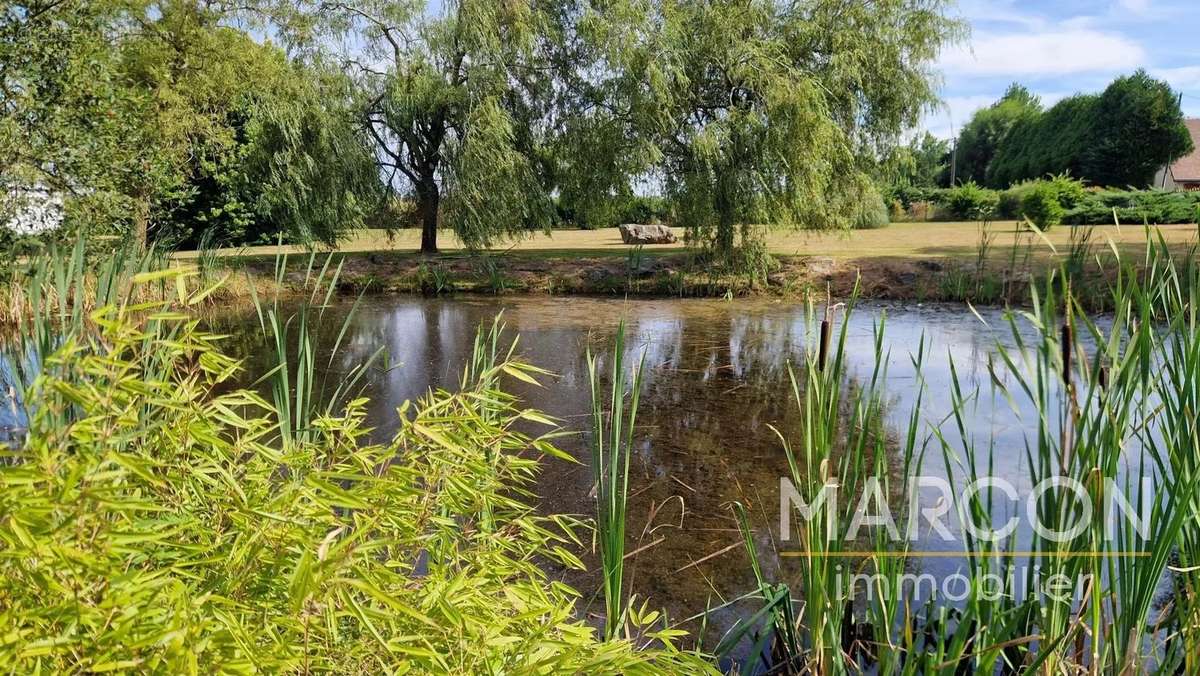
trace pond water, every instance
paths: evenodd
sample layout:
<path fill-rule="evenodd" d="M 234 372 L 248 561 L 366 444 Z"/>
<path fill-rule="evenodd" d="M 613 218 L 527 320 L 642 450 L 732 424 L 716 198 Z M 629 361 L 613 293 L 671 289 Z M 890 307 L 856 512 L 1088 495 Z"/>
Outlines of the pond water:
<path fill-rule="evenodd" d="M 791 474 L 775 427 L 797 447 L 801 411 L 793 398 L 787 366 L 802 363 L 815 337 L 810 313 L 803 304 L 769 299 L 709 300 L 628 300 L 576 297 L 476 297 L 431 298 L 392 296 L 365 298 L 354 313 L 339 351 L 323 374 L 331 388 L 381 346 L 387 353 L 387 364 L 373 370 L 362 386 L 375 441 L 387 441 L 399 426 L 397 407 L 436 388 L 456 389 L 471 355 L 476 331 L 501 316 L 523 359 L 552 373 L 536 387 L 510 378 L 503 384 L 525 404 L 558 418 L 566 432 L 556 443 L 579 461 L 545 460 L 535 487 L 540 512 L 592 516 L 595 506 L 586 435 L 591 423 L 587 355 L 590 349 L 606 371 L 618 323 L 627 324 L 625 364 L 633 365 L 644 351 L 646 368 L 636 431 L 627 526 L 631 556 L 625 572 L 629 590 L 690 630 L 698 628 L 695 617 L 757 588 L 730 503 L 737 501 L 747 506 L 767 578 L 794 583 L 798 560 L 780 554 L 799 547 L 780 540 L 780 479 Z M 1038 413 L 1028 402 L 1003 396 L 993 385 L 993 371 L 1011 389 L 1003 368 L 989 369 L 1000 345 L 1013 348 L 1015 331 L 1029 343 L 1036 335 L 1026 320 L 1011 321 L 1001 309 L 972 310 L 962 305 L 871 303 L 858 304 L 846 323 L 849 381 L 864 381 L 875 367 L 876 334 L 882 324 L 884 418 L 893 442 L 905 433 L 918 392 L 924 391 L 918 445 L 926 448 L 921 475 L 962 478 L 962 467 L 947 468 L 935 428 L 952 448 L 962 448 L 956 424 L 946 419 L 953 409 L 952 363 L 967 398 L 965 428 L 981 453 L 991 453 L 990 475 L 1010 481 L 1023 499 L 1032 489 L 1025 445 Z M 942 578 L 965 571 L 961 527 L 948 516 L 949 541 L 923 527 L 910 549 L 931 555 L 908 560 L 909 571 Z M 270 369 L 270 354 L 253 315 L 233 314 L 212 320 L 216 329 L 229 334 L 227 349 L 246 359 L 246 385 Z M 603 610 L 597 559 L 589 549 L 580 553 L 590 571 L 548 570 L 584 593 L 580 609 L 591 618 Z M 709 619 L 709 627 L 718 632 L 757 609 L 754 601 L 732 603 Z M 327 354 L 352 303 L 340 302 L 328 311 L 320 341 Z M 1000 504 L 992 514 L 993 526 L 1005 524 L 1021 505 L 1019 500 Z M 14 409 L 0 405 L 0 428 L 22 425 Z M 937 505 L 940 492 L 921 491 L 918 500 L 921 508 Z M 1029 536 L 1029 521 L 1018 518 L 1017 550 Z M 890 463 L 894 486 L 903 481 L 898 457 Z M 912 358 L 923 344 L 925 357 L 919 376 Z M 905 530 L 904 504 L 896 510 L 901 531 Z M 1137 458 L 1141 453 L 1130 449 L 1126 472 Z"/>
<path fill-rule="evenodd" d="M 804 305 L 772 300 L 617 300 L 590 298 L 448 298 L 384 297 L 367 299 L 359 307 L 329 377 L 332 383 L 382 345 L 387 351 L 391 368 L 374 373 L 363 394 L 371 398 L 369 420 L 379 441 L 388 438 L 398 426 L 396 407 L 436 387 L 455 388 L 470 356 L 477 326 L 490 324 L 499 312 L 524 359 L 555 374 L 536 387 L 512 380 L 505 385 L 528 405 L 557 417 L 570 432 L 557 442 L 580 462 L 546 461 L 535 489 L 542 512 L 590 515 L 594 509 L 586 436 L 590 406 L 586 356 L 589 348 L 607 363 L 617 325 L 623 318 L 628 326 L 626 364 L 633 364 L 644 350 L 647 368 L 637 426 L 628 517 L 629 551 L 638 550 L 625 573 L 633 592 L 679 621 L 749 592 L 756 586 L 730 505 L 735 500 L 749 507 L 768 578 L 788 580 L 791 560 L 778 555 L 789 546 L 779 543 L 780 478 L 790 473 L 774 426 L 787 436 L 797 429 L 799 410 L 791 394 L 786 365 L 803 362 L 806 346 L 814 339 Z M 1000 310 L 970 311 L 962 305 L 860 304 L 848 320 L 848 350 L 851 379 L 868 377 L 875 362 L 875 330 L 884 321 L 886 419 L 897 434 L 906 426 L 919 386 L 912 357 L 923 340 L 925 348 L 922 440 L 938 425 L 951 445 L 959 445 L 954 425 L 943 420 L 951 411 L 951 361 L 955 364 L 964 390 L 979 390 L 969 407 L 967 428 L 983 449 L 994 448 L 992 474 L 1012 481 L 1022 493 L 1029 491 L 1023 419 L 1034 420 L 1035 411 L 1011 403 L 992 389 L 988 364 L 999 344 L 1013 344 L 1012 326 Z M 921 532 L 913 550 L 947 553 L 914 561 L 912 567 L 942 577 L 964 567 L 961 541 L 945 541 L 930 532 Z M 583 590 L 585 613 L 603 609 L 596 573 L 550 571 Z M 940 445 L 930 440 L 922 474 L 947 477 Z M 259 346 L 245 345 L 251 377 L 268 369 Z M 726 625 L 747 608 L 733 604 L 716 623 Z M 1004 507 L 993 515 L 998 526 L 1011 516 Z M 585 551 L 584 559 L 595 572 L 597 560 Z M 1018 330 L 1033 337 L 1030 326 L 1018 322 Z M 921 494 L 924 504 L 938 498 Z M 946 523 L 958 535 L 953 518 Z"/>

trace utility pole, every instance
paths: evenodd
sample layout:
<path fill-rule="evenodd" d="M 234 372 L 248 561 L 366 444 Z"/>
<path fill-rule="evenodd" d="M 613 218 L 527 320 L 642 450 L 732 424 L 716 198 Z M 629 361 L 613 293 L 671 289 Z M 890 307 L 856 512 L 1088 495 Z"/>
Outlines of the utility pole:
<path fill-rule="evenodd" d="M 953 140 L 952 149 L 952 156 L 950 178 L 950 187 L 954 187 L 956 184 L 956 172 L 957 150 L 957 146 L 958 140 L 956 135 Z"/>
<path fill-rule="evenodd" d="M 952 137 L 952 155 L 951 160 L 950 183 L 949 187 L 952 188 L 956 186 L 956 175 L 957 153 L 958 138 L 956 128 L 954 123 L 952 111 L 948 109 L 948 114 L 950 118 Z"/>

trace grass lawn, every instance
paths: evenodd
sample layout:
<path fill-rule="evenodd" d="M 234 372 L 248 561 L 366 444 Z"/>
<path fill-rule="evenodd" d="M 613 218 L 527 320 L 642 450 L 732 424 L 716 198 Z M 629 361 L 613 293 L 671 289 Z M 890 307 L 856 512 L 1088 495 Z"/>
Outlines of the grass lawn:
<path fill-rule="evenodd" d="M 779 255 L 826 256 L 839 260 L 857 260 L 877 258 L 932 258 L 976 256 L 980 240 L 979 224 L 974 222 L 940 222 L 936 223 L 897 223 L 881 229 L 844 232 L 824 232 L 781 230 L 770 232 L 767 239 L 771 252 Z M 557 230 L 548 235 L 540 233 L 496 247 L 496 251 L 516 251 L 527 255 L 552 257 L 624 255 L 630 247 L 622 243 L 618 230 L 611 228 L 598 230 Z M 348 253 L 385 252 L 415 252 L 419 247 L 419 230 L 399 230 L 390 237 L 382 230 L 360 230 L 342 243 L 338 250 Z M 1141 252 L 1146 238 L 1144 226 L 1091 226 L 1094 245 L 1105 246 L 1111 241 L 1126 252 Z M 997 222 L 988 226 L 993 234 L 992 257 L 1005 256 L 1018 229 L 1012 222 Z M 1152 226 L 1171 244 L 1180 246 L 1196 242 L 1197 226 L 1193 225 Z M 276 246 L 259 246 L 219 251 L 220 256 L 274 256 L 281 248 Z M 1065 250 L 1069 242 L 1071 227 L 1059 225 L 1045 236 L 1059 250 Z M 439 245 L 443 252 L 454 252 L 463 248 L 451 232 L 446 231 L 439 234 Z M 647 246 L 645 252 L 668 252 L 685 248 L 681 244 Z M 1039 239 L 1034 239 L 1034 248 L 1049 252 L 1049 248 Z M 193 258 L 196 252 L 179 252 L 177 258 Z M 282 247 L 286 251 L 303 252 L 302 247 Z"/>

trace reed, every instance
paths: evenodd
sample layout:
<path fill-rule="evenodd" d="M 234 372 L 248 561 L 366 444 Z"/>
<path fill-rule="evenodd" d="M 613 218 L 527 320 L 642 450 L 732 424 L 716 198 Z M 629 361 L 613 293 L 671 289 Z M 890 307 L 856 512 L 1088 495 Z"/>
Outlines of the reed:
<path fill-rule="evenodd" d="M 83 240 L 76 240 L 68 250 L 52 246 L 17 265 L 4 289 L 3 312 L 0 323 L 8 323 L 8 329 L 0 343 L 0 362 L 4 366 L 5 388 L 9 400 L 6 404 L 19 426 L 27 425 L 37 403 L 27 396 L 35 380 L 52 367 L 47 358 L 66 342 L 87 342 L 93 339 L 97 328 L 96 310 L 117 305 L 131 315 L 167 305 L 179 310 L 181 287 L 172 273 L 163 272 L 164 260 L 156 251 L 134 252 L 127 248 L 100 259 L 90 255 Z M 71 409 L 60 412 L 64 425 L 71 420 Z M 164 325 L 151 321 L 149 325 L 156 330 Z M 148 367 L 158 365 L 160 373 L 162 365 L 153 361 Z"/>
<path fill-rule="evenodd" d="M 826 304 L 819 322 L 817 309 L 810 304 L 808 313 L 811 341 L 801 372 L 789 366 L 791 395 L 800 413 L 801 425 L 794 439 L 775 429 L 788 463 L 792 488 L 812 512 L 790 533 L 781 533 L 782 539 L 795 542 L 784 554 L 799 567 L 794 599 L 791 586 L 766 580 L 744 506 L 733 505 L 763 607 L 758 613 L 737 622 L 713 651 L 726 660 L 745 639 L 754 638 L 743 672 L 755 673 L 758 661 L 769 655 L 765 668 L 772 673 L 852 674 L 868 661 L 890 673 L 901 665 L 905 647 L 894 632 L 907 610 L 897 593 L 899 576 L 905 571 L 904 545 L 898 548 L 887 529 L 870 528 L 865 536 L 858 534 L 853 511 L 866 490 L 877 502 L 889 503 L 905 491 L 891 482 L 893 452 L 899 451 L 904 474 L 918 471 L 922 460 L 919 425 L 922 395 L 918 393 L 907 435 L 894 447 L 884 426 L 882 389 L 889 357 L 883 346 L 886 316 L 875 326 L 872 369 L 862 382 L 852 382 L 848 369 L 847 337 L 853 300 L 845 307 L 840 325 L 836 327 L 837 308 Z M 870 589 L 870 602 L 856 607 L 854 581 L 861 572 L 879 587 Z M 861 547 L 874 552 L 892 552 L 898 556 L 849 556 L 852 549 Z M 919 369 L 925 357 L 923 339 L 913 358 Z"/>
<path fill-rule="evenodd" d="M 629 492 L 629 469 L 644 366 L 644 350 L 628 379 L 625 366 L 625 326 L 623 321 L 618 328 L 613 345 L 608 389 L 602 382 L 599 359 L 589 351 L 587 357 L 591 399 L 591 418 L 590 455 L 597 499 L 596 534 L 599 545 L 603 592 L 606 612 L 604 633 L 607 640 L 615 640 L 622 635 L 630 608 L 624 588 L 624 569 L 626 542 L 626 508 Z"/>
<path fill-rule="evenodd" d="M 814 512 L 796 529 L 798 573 L 785 584 L 767 579 L 745 508 L 734 505 L 762 609 L 737 623 L 714 650 L 727 659 L 750 639 L 750 661 L 741 670 L 799 674 L 1196 673 L 1200 651 L 1200 426 L 1200 274 L 1189 258 L 1172 256 L 1164 242 L 1151 243 L 1139 271 L 1120 262 L 1108 305 L 1117 310 L 1101 322 L 1088 317 L 1086 304 L 1073 294 L 1070 279 L 1090 243 L 1081 236 L 1059 271 L 1031 290 L 1030 310 L 1007 314 L 1010 347 L 997 343 L 987 382 L 970 386 L 949 354 L 951 408 L 949 412 L 925 410 L 920 383 L 913 410 L 890 446 L 879 423 L 882 379 L 889 356 L 882 350 L 883 321 L 876 327 L 874 368 L 853 379 L 846 370 L 845 329 L 829 344 L 830 322 L 810 310 L 809 335 L 814 337 L 803 370 L 792 375 L 793 396 L 801 412 L 801 428 L 791 436 L 778 433 L 796 491 Z M 962 558 L 969 585 L 964 602 L 929 601 L 921 607 L 896 584 L 884 584 L 866 598 L 835 573 L 840 562 L 863 559 L 857 570 L 874 572 L 876 582 L 896 581 L 906 568 L 907 542 L 876 530 L 868 539 L 870 548 L 885 555 L 848 557 L 850 508 L 862 499 L 867 480 L 889 476 L 886 458 L 898 453 L 903 478 L 919 472 L 929 440 L 940 451 L 951 485 L 959 488 L 995 474 L 998 454 L 1022 452 L 1030 486 L 1049 482 L 1035 514 L 1046 533 L 1075 531 L 1067 538 L 1051 537 L 1035 528 L 999 540 L 981 535 L 1007 518 L 1001 495 L 990 486 L 967 497 L 956 492 L 954 508 L 962 517 Z M 985 396 L 1028 412 L 1024 449 L 1005 448 L 969 423 L 971 409 Z M 1041 592 L 1059 575 L 1077 586 L 1065 597 Z M 1114 489 L 1143 517 L 1144 524 L 1119 512 Z M 840 500 L 819 502 L 822 489 L 836 484 Z M 918 374 L 926 357 L 923 340 L 912 358 Z M 1062 487 L 1067 481 L 1086 488 L 1083 496 Z"/>
<path fill-rule="evenodd" d="M 342 352 L 343 343 L 362 301 L 364 290 L 338 322 L 331 311 L 341 275 L 344 260 L 329 253 L 319 259 L 315 251 L 306 256 L 300 295 L 282 293 L 289 270 L 289 255 L 280 253 L 275 260 L 273 292 L 269 298 L 262 298 L 250 281 L 251 298 L 262 336 L 267 340 L 271 357 L 270 368 L 255 384 L 269 386 L 273 403 L 279 415 L 279 432 L 286 444 L 311 439 L 316 432 L 312 422 L 320 417 L 336 414 L 360 388 L 366 375 L 386 357 L 382 346 L 344 373 L 337 372 L 334 364 Z M 321 338 L 335 335 L 331 345 L 321 344 Z"/>

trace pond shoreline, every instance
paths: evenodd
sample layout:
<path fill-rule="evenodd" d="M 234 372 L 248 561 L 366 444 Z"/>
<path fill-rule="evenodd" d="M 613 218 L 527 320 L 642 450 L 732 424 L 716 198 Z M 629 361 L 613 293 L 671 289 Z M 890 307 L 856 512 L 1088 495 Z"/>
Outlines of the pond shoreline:
<path fill-rule="evenodd" d="M 960 256 L 928 257 L 870 257 L 847 259 L 816 255 L 775 255 L 772 271 L 756 276 L 715 271 L 698 262 L 695 253 L 665 250 L 623 255 L 508 252 L 499 255 L 455 253 L 426 256 L 403 252 L 289 254 L 288 271 L 278 278 L 275 256 L 228 257 L 198 265 L 194 259 L 175 258 L 172 265 L 197 269 L 199 286 L 214 288 L 202 305 L 227 309 L 277 294 L 298 297 L 312 293 L 305 283 L 322 272 L 337 279 L 334 294 L 342 297 L 402 295 L 443 296 L 462 293 L 502 296 L 549 296 L 669 298 L 758 298 L 844 300 L 856 295 L 862 300 L 969 303 L 978 307 L 1027 306 L 1032 284 L 1044 290 L 1048 276 L 1067 261 L 1037 255 L 1014 261 L 976 261 Z M 1094 256 L 1071 275 L 1080 301 L 1097 311 L 1108 310 L 1104 302 L 1118 266 L 1108 261 L 1102 269 Z M 0 327 L 15 327 L 28 313 L 30 298 L 24 285 L 11 283 L 0 290 Z M 174 286 L 143 285 L 135 295 L 140 301 L 169 300 L 175 293 Z"/>
<path fill-rule="evenodd" d="M 391 294 L 448 295 L 464 293 L 503 295 L 569 295 L 603 297 L 692 298 L 754 297 L 846 299 L 856 293 L 861 299 L 926 302 L 967 302 L 984 307 L 1026 304 L 1031 283 L 1043 281 L 1056 265 L 1052 260 L 1036 260 L 1003 269 L 991 263 L 982 266 L 958 257 L 934 258 L 876 258 L 841 260 L 826 256 L 777 256 L 775 270 L 757 277 L 713 272 L 697 264 L 692 254 L 656 252 L 637 256 L 537 256 L 513 253 L 497 256 L 442 255 L 425 257 L 409 254 L 347 254 L 338 281 L 338 292 L 343 295 L 386 295 Z M 273 261 L 257 260 L 240 263 L 255 280 L 273 279 Z M 1111 276 L 1098 269 L 1089 269 L 1076 280 L 1076 284 L 1106 283 Z M 303 288 L 304 273 L 300 270 L 285 277 L 284 286 Z"/>

